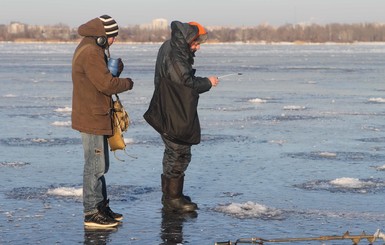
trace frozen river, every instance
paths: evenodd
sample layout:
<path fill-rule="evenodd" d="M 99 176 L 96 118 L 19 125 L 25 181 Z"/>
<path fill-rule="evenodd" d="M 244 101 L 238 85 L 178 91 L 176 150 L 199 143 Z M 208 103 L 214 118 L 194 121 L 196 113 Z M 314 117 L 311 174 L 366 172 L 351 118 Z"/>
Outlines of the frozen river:
<path fill-rule="evenodd" d="M 79 133 L 70 128 L 72 86 L 71 77 L 71 60 L 76 44 L 22 44 L 0 43 L 0 123 L 2 131 L 0 138 L 0 244 L 212 244 L 216 242 L 255 237 L 269 238 L 341 235 L 348 230 L 352 234 L 359 234 L 364 231 L 371 235 L 378 229 L 384 228 L 385 164 L 385 94 L 384 45 L 259 45 L 231 44 L 203 45 L 196 58 L 197 75 L 202 76 L 238 73 L 243 75 L 223 78 L 218 86 L 200 97 L 199 112 L 202 129 L 202 143 L 193 147 L 193 159 L 186 173 L 185 191 L 200 207 L 197 216 L 172 217 L 162 214 L 160 180 L 163 145 L 155 131 L 145 123 L 142 116 L 148 106 L 153 90 L 153 74 L 156 55 L 160 44 L 115 44 L 111 49 L 112 57 L 123 57 L 125 69 L 122 75 L 131 77 L 135 81 L 134 89 L 120 96 L 133 121 L 125 137 L 128 144 L 127 152 L 138 159 L 129 158 L 120 152 L 116 154 L 126 162 L 118 162 L 111 153 L 111 167 L 106 177 L 111 205 L 114 211 L 124 213 L 124 223 L 115 230 L 85 231 L 83 227 L 82 187 L 83 153 Z M 324 242 L 330 244 L 352 244 L 348 241 Z M 317 241 L 302 244 L 321 244 Z"/>

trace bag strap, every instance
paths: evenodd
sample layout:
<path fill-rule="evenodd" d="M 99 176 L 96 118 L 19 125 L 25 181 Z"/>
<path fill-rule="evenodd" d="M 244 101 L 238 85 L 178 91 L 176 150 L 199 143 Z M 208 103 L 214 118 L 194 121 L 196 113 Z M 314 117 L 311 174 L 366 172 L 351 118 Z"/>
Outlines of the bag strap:
<path fill-rule="evenodd" d="M 118 95 L 119 94 L 114 94 L 116 98 L 115 101 L 112 95 L 111 97 L 112 105 L 112 109 L 111 109 L 113 113 L 115 111 L 114 104 L 116 102 L 118 102 L 123 108 L 123 106 Z"/>
<path fill-rule="evenodd" d="M 126 152 L 126 148 L 123 149 L 123 150 L 125 154 L 129 157 L 133 158 L 134 159 L 138 159 L 138 157 L 133 155 L 131 155 Z M 126 161 L 116 156 L 116 149 L 114 152 L 113 150 L 114 156 L 117 160 L 121 162 L 125 162 Z"/>
<path fill-rule="evenodd" d="M 120 99 L 118 95 L 119 94 L 114 94 L 116 98 L 115 102 L 116 101 L 120 101 Z M 112 100 L 114 101 L 113 98 Z M 112 97 L 111 96 L 111 98 L 112 98 Z"/>

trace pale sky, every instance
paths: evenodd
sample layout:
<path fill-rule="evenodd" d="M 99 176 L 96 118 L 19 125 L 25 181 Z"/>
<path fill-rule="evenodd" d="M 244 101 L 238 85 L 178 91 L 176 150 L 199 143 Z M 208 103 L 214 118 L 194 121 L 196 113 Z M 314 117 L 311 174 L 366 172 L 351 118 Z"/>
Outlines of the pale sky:
<path fill-rule="evenodd" d="M 264 23 L 276 26 L 285 24 L 308 23 L 324 24 L 329 23 L 359 23 L 378 22 L 385 23 L 385 0 L 193 0 L 187 1 L 181 0 L 53 0 L 1 0 L 0 24 L 9 24 L 12 20 L 33 25 L 51 25 L 61 23 L 76 27 L 91 19 L 104 14 L 109 14 L 122 26 L 150 23 L 153 19 L 164 18 L 169 21 L 178 20 L 185 22 L 195 21 L 207 26 L 254 26 Z"/>

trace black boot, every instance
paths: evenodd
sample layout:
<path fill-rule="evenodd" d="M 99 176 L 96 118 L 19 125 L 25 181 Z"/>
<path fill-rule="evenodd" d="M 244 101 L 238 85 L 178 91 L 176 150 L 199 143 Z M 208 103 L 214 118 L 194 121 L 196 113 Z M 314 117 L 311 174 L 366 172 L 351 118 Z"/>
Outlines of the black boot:
<path fill-rule="evenodd" d="M 97 212 L 89 214 L 86 214 L 84 218 L 84 223 L 85 227 L 90 228 L 110 228 L 115 227 L 119 225 L 119 221 L 116 220 L 109 215 L 105 212 L 105 206 L 104 202 L 102 202 L 97 205 Z"/>
<path fill-rule="evenodd" d="M 166 187 L 168 184 L 167 180 L 166 182 L 166 178 L 162 173 L 161 178 L 161 182 L 162 190 L 162 194 L 163 192 L 161 202 L 163 203 L 165 196 L 166 191 Z M 182 193 L 183 198 L 188 202 L 191 202 L 191 200 L 190 196 L 187 196 Z"/>
<path fill-rule="evenodd" d="M 116 220 L 119 221 L 123 220 L 123 216 L 122 214 L 113 212 L 109 206 L 109 199 L 105 199 L 107 200 L 104 200 L 102 206 L 103 204 L 103 210 L 107 215 Z"/>
<path fill-rule="evenodd" d="M 163 194 L 162 199 L 162 203 L 165 211 L 179 212 L 183 213 L 184 212 L 192 212 L 198 209 L 197 204 L 191 201 L 189 197 L 186 198 L 183 194 L 184 175 L 178 178 L 168 178 L 162 174 L 162 190 Z"/>

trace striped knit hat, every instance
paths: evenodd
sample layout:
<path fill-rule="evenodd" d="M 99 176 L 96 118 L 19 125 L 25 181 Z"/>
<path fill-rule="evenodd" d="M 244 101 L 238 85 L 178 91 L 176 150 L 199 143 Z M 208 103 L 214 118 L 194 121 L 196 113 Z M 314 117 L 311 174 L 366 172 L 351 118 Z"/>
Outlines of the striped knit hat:
<path fill-rule="evenodd" d="M 107 37 L 114 37 L 118 35 L 118 25 L 114 19 L 108 15 L 103 15 L 98 18 L 102 21 Z"/>

